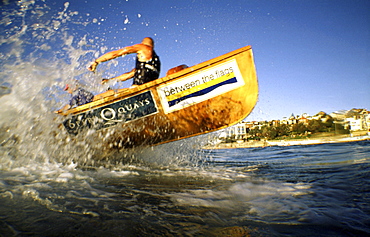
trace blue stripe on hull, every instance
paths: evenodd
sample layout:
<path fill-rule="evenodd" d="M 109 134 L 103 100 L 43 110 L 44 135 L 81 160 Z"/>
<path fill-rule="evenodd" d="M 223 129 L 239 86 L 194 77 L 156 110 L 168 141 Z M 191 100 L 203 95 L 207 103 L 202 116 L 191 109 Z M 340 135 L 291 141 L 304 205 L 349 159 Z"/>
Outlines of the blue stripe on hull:
<path fill-rule="evenodd" d="M 182 101 L 183 101 L 190 98 L 204 95 L 216 89 L 221 86 L 228 84 L 236 83 L 237 81 L 236 77 L 234 77 L 232 78 L 227 80 L 212 86 L 199 91 L 193 93 L 185 96 L 168 102 L 169 106 L 170 107 L 175 105 Z"/>

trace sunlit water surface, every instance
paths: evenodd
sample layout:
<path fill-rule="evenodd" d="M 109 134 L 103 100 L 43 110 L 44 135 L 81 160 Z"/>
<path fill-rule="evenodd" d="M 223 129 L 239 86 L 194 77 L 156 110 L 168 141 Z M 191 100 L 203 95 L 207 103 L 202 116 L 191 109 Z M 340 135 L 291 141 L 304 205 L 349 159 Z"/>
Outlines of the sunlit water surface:
<path fill-rule="evenodd" d="M 365 236 L 370 234 L 369 224 L 370 216 L 370 186 L 369 182 L 370 160 L 369 141 L 362 142 L 292 147 L 276 147 L 204 151 L 199 150 L 197 154 L 199 161 L 197 165 L 160 165 L 140 164 L 118 165 L 114 168 L 86 168 L 49 162 L 33 162 L 26 165 L 2 170 L 0 174 L 0 231 L 4 236 L 19 235 L 29 235 L 46 236 L 54 235 L 131 236 L 226 236 L 337 236 Z"/>

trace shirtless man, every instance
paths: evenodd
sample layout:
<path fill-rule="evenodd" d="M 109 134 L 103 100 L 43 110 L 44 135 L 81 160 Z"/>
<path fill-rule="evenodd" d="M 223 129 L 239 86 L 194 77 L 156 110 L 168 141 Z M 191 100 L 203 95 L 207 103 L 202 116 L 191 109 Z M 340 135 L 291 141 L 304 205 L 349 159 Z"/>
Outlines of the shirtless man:
<path fill-rule="evenodd" d="M 154 50 L 154 40 L 146 36 L 141 43 L 130 46 L 125 47 L 121 49 L 109 52 L 101 56 L 91 63 L 88 69 L 93 72 L 95 71 L 99 63 L 111 60 L 112 59 L 129 54 L 136 53 L 137 55 L 135 68 L 129 72 L 123 74 L 119 76 L 109 79 L 103 79 L 102 84 L 103 84 L 112 79 L 121 81 L 125 81 L 134 77 L 133 86 L 140 85 L 158 79 L 160 71 L 160 66 L 161 64 L 159 58 Z"/>

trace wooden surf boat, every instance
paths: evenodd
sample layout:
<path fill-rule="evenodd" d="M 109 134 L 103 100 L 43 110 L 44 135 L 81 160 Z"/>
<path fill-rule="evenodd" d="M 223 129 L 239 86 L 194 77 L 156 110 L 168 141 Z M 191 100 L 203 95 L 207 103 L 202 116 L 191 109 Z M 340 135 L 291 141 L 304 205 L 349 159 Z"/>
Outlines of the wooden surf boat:
<path fill-rule="evenodd" d="M 168 72 L 166 76 L 131 89 L 120 90 L 93 102 L 66 111 L 63 115 L 69 115 L 63 123 L 68 133 L 80 136 L 90 129 L 96 130 L 96 133 L 100 133 L 101 142 L 111 148 L 123 148 L 141 146 L 151 146 L 178 140 L 211 132 L 231 126 L 243 120 L 252 110 L 257 102 L 258 94 L 258 84 L 251 46 L 247 46 L 191 67 L 177 67 Z"/>

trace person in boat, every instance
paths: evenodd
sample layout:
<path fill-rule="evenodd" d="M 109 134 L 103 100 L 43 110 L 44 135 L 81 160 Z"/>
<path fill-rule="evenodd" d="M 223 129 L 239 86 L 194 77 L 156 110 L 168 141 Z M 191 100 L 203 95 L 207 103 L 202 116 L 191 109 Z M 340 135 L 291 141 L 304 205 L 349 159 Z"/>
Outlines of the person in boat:
<path fill-rule="evenodd" d="M 60 113 L 69 109 L 75 106 L 77 106 L 84 105 L 84 104 L 92 102 L 94 98 L 94 95 L 90 92 L 82 88 L 77 84 L 67 84 L 64 90 L 65 91 L 66 91 L 72 95 L 72 97 L 69 102 L 69 103 L 59 110 L 55 111 L 55 113 Z"/>
<path fill-rule="evenodd" d="M 128 72 L 116 77 L 108 79 L 102 79 L 102 85 L 110 80 L 125 81 L 129 79 L 133 78 L 133 87 L 144 84 L 159 78 L 161 62 L 158 56 L 154 50 L 154 42 L 152 38 L 146 36 L 141 43 L 130 46 L 125 47 L 121 49 L 109 52 L 99 57 L 93 62 L 91 64 L 88 69 L 93 72 L 95 71 L 97 67 L 101 62 L 105 62 L 115 58 L 129 54 L 136 53 L 137 55 L 136 59 L 135 68 Z"/>

